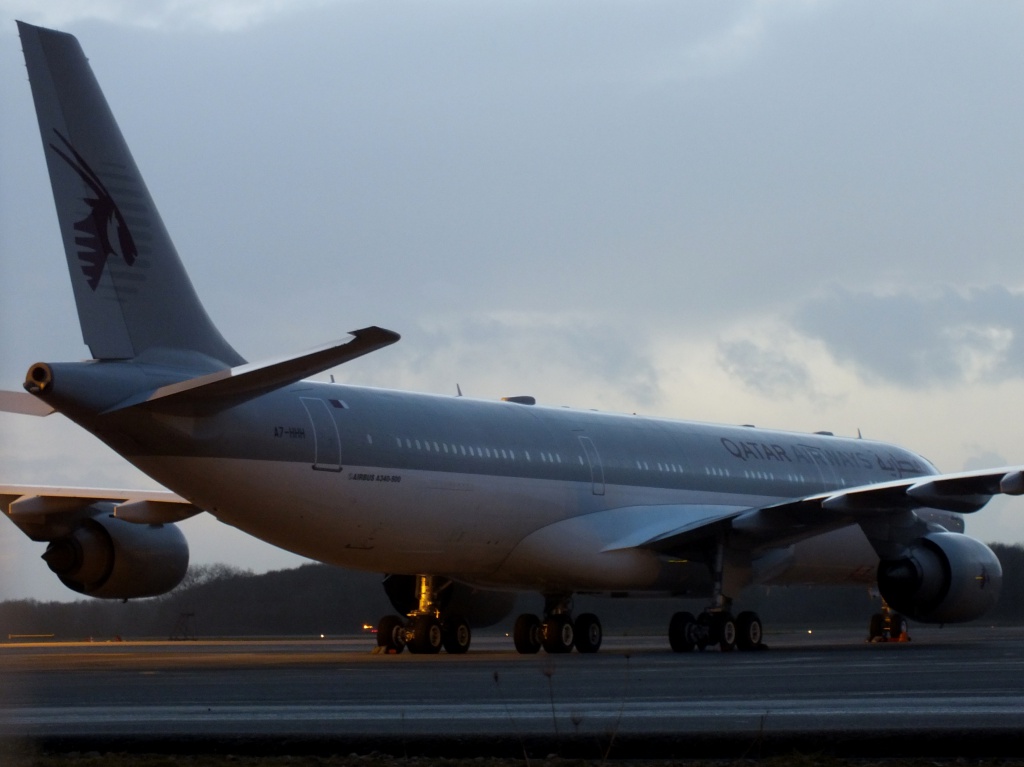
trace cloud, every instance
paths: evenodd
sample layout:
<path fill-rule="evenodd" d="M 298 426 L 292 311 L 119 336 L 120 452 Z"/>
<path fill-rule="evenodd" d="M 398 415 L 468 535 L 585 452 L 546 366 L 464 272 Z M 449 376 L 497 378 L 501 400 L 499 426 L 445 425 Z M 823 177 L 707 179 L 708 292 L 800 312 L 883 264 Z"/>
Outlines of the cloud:
<path fill-rule="evenodd" d="M 892 383 L 910 387 L 935 387 L 977 382 L 995 382 L 1019 378 L 1024 372 L 1024 294 L 999 285 L 959 289 L 945 284 L 926 290 L 856 291 L 836 287 L 802 304 L 793 315 L 794 327 L 809 337 L 822 341 L 838 362 L 851 366 L 867 381 Z"/>
<path fill-rule="evenodd" d="M 983 446 L 977 445 L 973 445 L 975 452 L 968 456 L 962 468 L 966 471 L 978 470 L 1011 465 L 1011 462 L 1001 453 L 993 451 Z"/>
<path fill-rule="evenodd" d="M 22 19 L 37 24 L 59 28 L 83 21 L 98 21 L 147 28 L 206 28 L 224 32 L 236 31 L 264 23 L 276 17 L 330 4 L 337 0 L 156 0 L 152 2 L 137 2 L 133 0 L 94 0 L 85 4 L 74 0 L 49 0 L 43 4 L 35 0 L 0 0 L 0 10 L 5 17 Z"/>
<path fill-rule="evenodd" d="M 728 374 L 736 378 L 747 387 L 761 394 L 772 397 L 792 397 L 809 394 L 812 390 L 811 373 L 804 364 L 775 349 L 761 347 L 750 340 L 721 341 L 718 350 L 720 364 Z"/>
<path fill-rule="evenodd" d="M 523 394 L 536 396 L 543 404 L 615 409 L 656 408 L 661 400 L 661 381 L 651 340 L 582 311 L 546 311 L 475 311 L 432 315 L 404 330 L 401 345 L 336 372 L 338 379 L 348 378 L 357 383 L 455 394 L 457 382 L 467 396 L 489 398 Z"/>
<path fill-rule="evenodd" d="M 653 51 L 649 57 L 647 71 L 653 81 L 665 84 L 690 79 L 717 78 L 747 67 L 779 38 L 781 33 L 797 19 L 817 10 L 822 4 L 813 0 L 789 0 L 785 2 L 766 2 L 762 0 L 748 0 L 748 2 L 724 4 L 708 4 L 702 7 L 685 9 L 686 23 L 670 27 L 677 38 L 675 44 Z"/>

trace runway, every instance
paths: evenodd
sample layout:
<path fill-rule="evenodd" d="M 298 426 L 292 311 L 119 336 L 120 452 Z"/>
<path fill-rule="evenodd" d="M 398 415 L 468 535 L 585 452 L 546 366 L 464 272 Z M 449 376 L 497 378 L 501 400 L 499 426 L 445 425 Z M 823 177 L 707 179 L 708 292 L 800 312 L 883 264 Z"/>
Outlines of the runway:
<path fill-rule="evenodd" d="M 0 736 L 7 742 L 30 740 L 55 748 L 222 749 L 347 752 L 365 750 L 472 755 L 540 753 L 597 756 L 738 756 L 796 748 L 869 755 L 961 755 L 1024 754 L 1024 629 L 916 628 L 912 644 L 869 645 L 855 632 L 781 633 L 767 637 L 772 649 L 756 653 L 671 654 L 663 637 L 608 637 L 599 655 L 521 656 L 509 651 L 510 640 L 502 636 L 476 637 L 470 655 L 458 656 L 373 655 L 371 636 L 317 640 L 0 645 Z"/>

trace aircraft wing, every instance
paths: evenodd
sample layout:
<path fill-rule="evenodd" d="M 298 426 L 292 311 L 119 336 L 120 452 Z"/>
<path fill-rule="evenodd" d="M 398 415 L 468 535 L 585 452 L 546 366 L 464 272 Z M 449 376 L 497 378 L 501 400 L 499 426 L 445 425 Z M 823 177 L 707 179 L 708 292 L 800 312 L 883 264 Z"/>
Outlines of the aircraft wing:
<path fill-rule="evenodd" d="M 107 512 L 125 521 L 145 525 L 168 524 L 186 519 L 204 511 L 168 490 L 152 490 L 146 491 L 115 489 L 45 486 L 0 485 L 0 509 L 32 540 L 47 541 L 59 537 L 81 520 Z"/>
<path fill-rule="evenodd" d="M 754 547 L 787 545 L 849 525 L 884 516 L 929 509 L 960 513 L 971 513 L 980 510 L 995 494 L 1024 495 L 1024 469 L 1018 466 L 939 475 L 928 475 L 862 486 L 834 490 L 754 508 L 705 507 L 707 512 L 714 509 L 715 513 L 691 514 L 687 507 L 678 507 L 679 514 L 659 515 L 660 526 L 650 526 L 632 532 L 607 545 L 603 550 L 610 551 L 628 548 L 644 548 L 671 553 L 707 536 L 722 527 L 746 537 Z"/>
<path fill-rule="evenodd" d="M 731 520 L 731 528 L 760 542 L 790 542 L 815 535 L 828 529 L 858 522 L 867 522 L 874 518 L 914 511 L 918 509 L 932 509 L 957 513 L 972 513 L 982 509 L 995 494 L 1024 495 L 1024 471 L 1019 466 L 939 475 L 931 475 L 825 492 L 748 511 Z"/>

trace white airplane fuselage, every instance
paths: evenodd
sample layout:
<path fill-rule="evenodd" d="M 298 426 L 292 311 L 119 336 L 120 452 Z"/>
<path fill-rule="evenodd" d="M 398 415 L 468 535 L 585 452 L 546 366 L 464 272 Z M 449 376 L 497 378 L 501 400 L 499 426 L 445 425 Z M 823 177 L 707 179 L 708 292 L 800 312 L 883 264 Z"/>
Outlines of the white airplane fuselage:
<path fill-rule="evenodd" d="M 131 418 L 132 440 L 151 443 L 152 453 L 132 452 L 127 457 L 149 475 L 226 523 L 296 553 L 343 566 L 390 573 L 442 573 L 474 584 L 579 591 L 653 591 L 676 593 L 699 588 L 705 568 L 645 549 L 604 550 L 647 526 L 664 528 L 670 515 L 680 524 L 823 491 L 936 473 L 926 460 L 899 447 L 866 440 L 718 425 L 305 382 L 209 416 L 153 414 L 150 424 Z M 763 579 L 871 582 L 878 559 L 857 526 L 842 533 L 830 531 L 795 546 L 786 561 Z"/>

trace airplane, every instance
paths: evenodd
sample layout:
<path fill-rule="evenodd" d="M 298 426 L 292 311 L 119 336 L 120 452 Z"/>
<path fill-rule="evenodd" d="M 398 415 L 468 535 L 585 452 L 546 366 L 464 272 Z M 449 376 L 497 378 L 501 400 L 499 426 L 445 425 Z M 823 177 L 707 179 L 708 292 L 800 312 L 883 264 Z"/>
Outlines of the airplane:
<path fill-rule="evenodd" d="M 61 414 L 93 434 L 167 490 L 155 491 L 0 485 L 0 508 L 30 539 L 47 544 L 43 559 L 64 585 L 84 595 L 117 600 L 163 594 L 181 582 L 188 564 L 188 545 L 176 523 L 202 512 L 296 554 L 338 566 L 380 572 L 395 612 L 379 621 L 376 645 L 384 652 L 465 653 L 475 627 L 497 624 L 511 612 L 517 591 L 543 596 L 543 613 L 518 615 L 511 637 L 518 653 L 597 652 L 604 632 L 595 613 L 573 614 L 574 594 L 703 599 L 703 612 L 675 611 L 667 625 L 671 650 L 764 648 L 762 619 L 749 609 L 734 614 L 734 601 L 749 584 L 874 583 L 902 630 L 906 620 L 947 623 L 977 619 L 996 603 L 1002 580 L 1000 562 L 985 544 L 964 534 L 963 514 L 979 511 L 995 494 L 1024 495 L 1022 466 L 943 474 L 914 451 L 876 441 L 542 406 L 526 395 L 493 401 L 318 382 L 310 377 L 396 343 L 398 333 L 371 325 L 313 351 L 250 364 L 225 340 L 204 310 L 76 37 L 18 22 L 78 315 L 90 361 L 31 363 L 21 391 L 0 394 L 0 409 L 32 415 Z"/>

